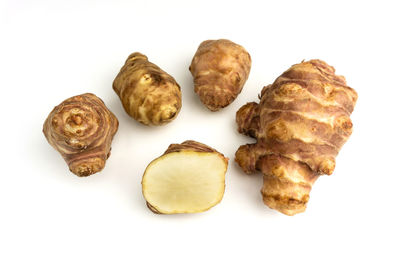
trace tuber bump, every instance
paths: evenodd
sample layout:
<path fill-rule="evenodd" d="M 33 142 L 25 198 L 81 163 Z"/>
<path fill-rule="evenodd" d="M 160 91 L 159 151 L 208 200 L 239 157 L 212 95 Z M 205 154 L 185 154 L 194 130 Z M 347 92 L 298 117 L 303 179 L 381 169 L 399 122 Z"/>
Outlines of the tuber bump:
<path fill-rule="evenodd" d="M 251 66 L 251 58 L 248 52 L 242 46 L 225 39 L 208 40 L 201 43 L 191 62 L 189 69 L 193 76 L 194 80 L 194 91 L 198 94 L 200 99 L 205 106 L 212 111 L 216 111 L 228 105 L 233 102 L 241 91 L 248 77 Z"/>
<path fill-rule="evenodd" d="M 152 161 L 145 170 L 142 181 L 142 188 L 144 197 L 150 210 L 156 213 L 166 214 L 183 213 L 193 213 L 206 211 L 220 202 L 223 196 L 225 187 L 225 175 L 228 163 L 228 159 L 214 149 L 198 142 L 192 141 L 186 141 L 181 144 L 171 144 L 162 156 Z"/>
<path fill-rule="evenodd" d="M 347 85 L 344 77 L 335 75 L 335 69 L 321 60 L 313 60 L 294 65 L 275 80 L 273 84 L 263 88 L 259 105 L 254 102 L 248 103 L 239 109 L 236 116 L 239 132 L 248 135 L 257 139 L 257 143 L 244 145 L 237 150 L 235 160 L 246 173 L 252 173 L 257 170 L 262 171 L 264 178 L 264 184 L 261 191 L 264 203 L 270 207 L 288 215 L 292 215 L 304 211 L 309 198 L 309 193 L 313 184 L 320 175 L 325 174 L 331 175 L 335 167 L 335 158 L 340 149 L 352 133 L 352 123 L 349 117 L 353 110 L 357 99 L 357 93 Z"/>
<path fill-rule="evenodd" d="M 113 88 L 119 97 L 126 112 L 136 120 L 146 125 L 161 125 L 171 121 L 178 115 L 181 107 L 181 94 L 180 87 L 177 83 L 174 78 L 154 64 L 148 61 L 148 58 L 143 54 L 136 52 L 129 56 L 113 83 Z"/>
<path fill-rule="evenodd" d="M 111 111 L 109 111 L 102 100 L 93 94 L 88 93 L 76 96 L 67 99 L 53 109 L 46 120 L 43 127 L 43 132 L 47 140 L 62 156 L 67 163 L 71 172 L 81 177 L 90 175 L 100 171 L 104 168 L 106 160 L 110 155 L 111 145 L 112 140 L 118 128 L 118 121 Z"/>

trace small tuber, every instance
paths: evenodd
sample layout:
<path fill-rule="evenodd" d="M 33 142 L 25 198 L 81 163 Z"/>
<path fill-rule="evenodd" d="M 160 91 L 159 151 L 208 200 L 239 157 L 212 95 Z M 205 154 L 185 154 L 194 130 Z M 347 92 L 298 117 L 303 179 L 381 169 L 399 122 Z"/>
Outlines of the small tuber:
<path fill-rule="evenodd" d="M 112 140 L 118 128 L 118 120 L 107 108 L 101 99 L 93 94 L 88 93 L 76 96 L 67 99 L 53 109 L 46 120 L 43 127 L 43 132 L 47 140 L 62 156 L 67 163 L 71 172 L 81 177 L 90 175 L 100 171 L 104 168 L 106 160 L 110 154 Z"/>
<path fill-rule="evenodd" d="M 177 116 L 181 108 L 181 94 L 180 87 L 172 76 L 162 70 L 156 65 L 148 61 L 148 58 L 142 54 L 137 52 L 131 54 L 126 61 L 113 83 L 113 88 L 119 97 L 126 112 L 136 120 L 146 125 L 161 125 L 171 121 Z"/>
<path fill-rule="evenodd" d="M 194 82 L 194 90 L 199 96 L 201 101 L 206 107 L 212 111 L 216 111 L 227 106 L 234 101 L 242 89 L 248 77 L 251 66 L 251 58 L 248 52 L 242 46 L 225 39 L 208 40 L 201 43 L 191 62 L 189 69 L 193 76 Z"/>
<path fill-rule="evenodd" d="M 209 147 L 201 143 L 193 141 L 186 141 L 181 144 L 171 144 L 162 156 L 152 161 L 145 170 L 142 181 L 142 188 L 144 197 L 150 210 L 156 213 L 166 214 L 203 212 L 218 204 L 222 199 L 225 187 L 225 174 L 227 169 L 228 159 L 224 155 Z"/>
<path fill-rule="evenodd" d="M 352 123 L 349 117 L 353 110 L 357 99 L 357 93 L 347 85 L 344 77 L 335 75 L 335 69 L 321 60 L 313 60 L 294 65 L 275 80 L 273 84 L 263 88 L 259 105 L 254 102 L 241 106 L 236 115 L 239 132 L 248 135 L 257 139 L 257 143 L 244 145 L 237 150 L 235 160 L 246 173 L 253 173 L 256 169 L 264 174 L 264 184 L 261 191 L 264 203 L 268 206 L 287 215 L 292 215 L 305 211 L 312 185 L 320 175 L 325 174 L 331 175 L 335 167 L 335 158 L 340 149 L 352 133 Z"/>

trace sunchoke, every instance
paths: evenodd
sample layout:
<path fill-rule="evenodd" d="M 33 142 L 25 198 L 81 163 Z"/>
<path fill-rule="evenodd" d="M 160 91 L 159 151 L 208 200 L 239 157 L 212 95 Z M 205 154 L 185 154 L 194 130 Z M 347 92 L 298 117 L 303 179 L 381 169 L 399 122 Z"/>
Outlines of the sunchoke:
<path fill-rule="evenodd" d="M 53 109 L 46 120 L 43 127 L 43 132 L 47 140 L 62 156 L 68 165 L 71 172 L 81 177 L 90 175 L 100 171 L 104 168 L 106 160 L 110 155 L 111 145 L 112 140 L 118 128 L 118 121 L 111 111 L 109 111 L 102 100 L 93 94 L 88 93 L 76 96 L 67 99 Z"/>
<path fill-rule="evenodd" d="M 216 111 L 225 107 L 235 100 L 238 95 L 241 91 L 248 77 L 251 66 L 251 58 L 248 52 L 241 46 L 225 39 L 208 40 L 201 43 L 193 58 L 189 69 L 194 77 L 194 90 L 199 95 L 200 99 L 206 107 L 212 111 Z"/>
<path fill-rule="evenodd" d="M 119 97 L 126 112 L 136 120 L 146 125 L 161 125 L 171 121 L 177 116 L 181 108 L 181 94 L 180 87 L 173 77 L 162 70 L 156 65 L 148 61 L 148 58 L 143 54 L 136 52 L 129 56 L 113 83 L 113 88 Z"/>
<path fill-rule="evenodd" d="M 193 141 L 186 141 L 181 144 L 171 144 L 162 156 L 152 161 L 145 170 L 142 181 L 142 188 L 144 197 L 150 210 L 156 213 L 166 214 L 183 213 L 193 213 L 206 211 L 220 202 L 223 196 L 225 187 L 225 174 L 227 169 L 228 159 L 224 155 L 209 147 L 201 143 Z"/>
<path fill-rule="evenodd" d="M 264 203 L 270 207 L 288 215 L 292 215 L 304 211 L 309 198 L 309 193 L 313 184 L 320 175 L 325 174 L 331 175 L 335 167 L 335 158 L 343 144 L 347 141 L 352 132 L 352 123 L 349 117 L 353 110 L 357 99 L 357 93 L 347 85 L 344 77 L 335 75 L 335 69 L 321 60 L 312 60 L 294 65 L 275 80 L 273 84 L 263 88 L 259 104 L 254 102 L 246 104 L 238 110 L 236 117 L 239 132 L 248 135 L 257 139 L 257 143 L 244 145 L 237 150 L 235 160 L 246 173 L 252 173 L 257 170 L 262 171 L 264 178 L 264 184 L 261 191 Z"/>

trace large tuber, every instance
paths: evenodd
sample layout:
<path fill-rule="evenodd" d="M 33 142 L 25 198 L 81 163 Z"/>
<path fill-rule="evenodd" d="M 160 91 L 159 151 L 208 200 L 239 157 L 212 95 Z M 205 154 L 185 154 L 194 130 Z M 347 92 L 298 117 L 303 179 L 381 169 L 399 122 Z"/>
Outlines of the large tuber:
<path fill-rule="evenodd" d="M 236 117 L 239 132 L 248 135 L 257 139 L 257 143 L 244 145 L 239 148 L 236 153 L 236 161 L 247 174 L 259 170 L 264 174 L 264 185 L 261 191 L 264 203 L 270 207 L 288 215 L 292 215 L 304 211 L 309 198 L 309 193 L 313 184 L 320 175 L 325 174 L 331 175 L 335 167 L 335 158 L 343 144 L 347 141 L 352 132 L 352 123 L 349 117 L 353 110 L 357 99 L 357 93 L 347 85 L 344 77 L 335 75 L 335 69 L 321 60 L 313 60 L 294 65 L 275 80 L 273 84 L 262 88 L 260 104 L 253 102 L 245 105 L 238 110 Z"/>
<path fill-rule="evenodd" d="M 81 177 L 90 175 L 100 171 L 104 168 L 106 160 L 110 154 L 112 140 L 118 128 L 118 121 L 111 111 L 107 109 L 102 100 L 93 94 L 88 93 L 76 96 L 67 99 L 53 109 L 46 120 L 43 126 L 43 132 L 47 140 L 62 156 L 67 163 L 71 172 Z"/>

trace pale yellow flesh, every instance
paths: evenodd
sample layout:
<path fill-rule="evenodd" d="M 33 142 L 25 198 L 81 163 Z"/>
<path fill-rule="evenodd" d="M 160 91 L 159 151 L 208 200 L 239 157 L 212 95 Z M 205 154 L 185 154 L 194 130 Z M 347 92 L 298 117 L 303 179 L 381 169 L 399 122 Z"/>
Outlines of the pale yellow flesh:
<path fill-rule="evenodd" d="M 193 213 L 205 211 L 220 202 L 223 196 L 225 187 L 225 173 L 227 168 L 227 164 L 223 157 L 217 153 L 194 152 L 190 151 L 181 151 L 167 154 L 153 161 L 147 168 L 142 180 L 143 194 L 147 202 L 156 210 L 161 213 L 167 214 L 180 213 Z"/>

